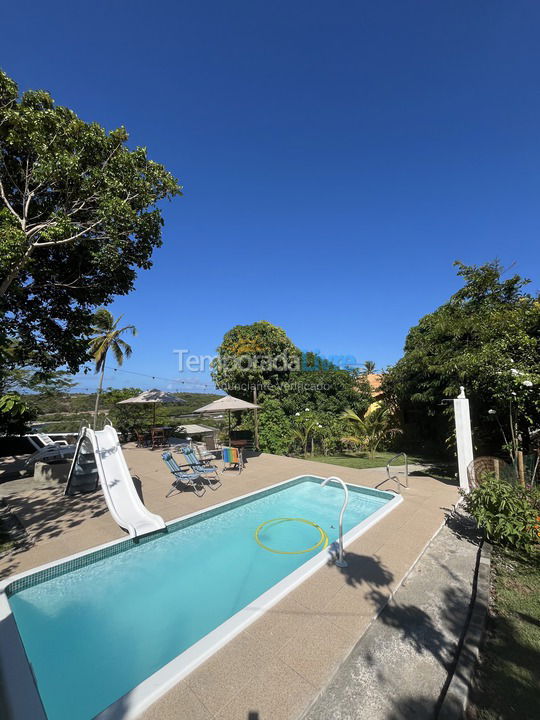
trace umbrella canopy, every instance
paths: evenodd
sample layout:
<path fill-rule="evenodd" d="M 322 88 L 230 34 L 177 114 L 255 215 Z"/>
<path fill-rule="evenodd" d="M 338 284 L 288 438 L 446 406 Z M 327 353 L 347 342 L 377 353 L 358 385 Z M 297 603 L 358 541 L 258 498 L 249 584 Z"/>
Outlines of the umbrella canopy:
<path fill-rule="evenodd" d="M 259 409 L 258 405 L 227 395 L 217 400 L 194 411 L 196 413 L 210 413 L 228 411 L 237 411 L 253 409 Z"/>
<path fill-rule="evenodd" d="M 138 395 L 121 401 L 117 404 L 153 404 L 153 421 L 155 425 L 155 408 L 157 403 L 170 404 L 180 404 L 186 401 L 177 397 L 177 396 L 167 392 L 155 389 L 145 391 Z"/>
<path fill-rule="evenodd" d="M 209 413 L 228 412 L 229 438 L 229 444 L 231 440 L 231 411 L 254 410 L 260 409 L 258 405 L 227 395 L 194 411 L 196 413 Z"/>

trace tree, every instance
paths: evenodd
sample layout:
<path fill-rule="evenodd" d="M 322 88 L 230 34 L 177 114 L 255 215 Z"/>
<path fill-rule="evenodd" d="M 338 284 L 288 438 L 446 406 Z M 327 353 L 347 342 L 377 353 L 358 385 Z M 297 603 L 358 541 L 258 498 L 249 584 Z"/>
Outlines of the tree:
<path fill-rule="evenodd" d="M 36 410 L 18 393 L 11 392 L 0 397 L 0 434 L 13 435 L 17 435 L 22 434 L 28 431 L 28 423 L 35 419 L 37 415 Z"/>
<path fill-rule="evenodd" d="M 284 411 L 280 401 L 276 398 L 269 397 L 264 400 L 262 408 L 259 414 L 259 439 L 260 447 L 266 452 L 277 454 L 286 454 L 290 449 L 292 433 L 293 431 L 291 419 Z M 252 422 L 253 413 L 247 413 L 248 419 Z"/>
<path fill-rule="evenodd" d="M 63 371 L 55 371 L 43 372 L 35 368 L 25 368 L 9 367 L 9 361 L 3 363 L 0 367 L 0 433 L 11 434 L 23 434 L 29 430 L 28 424 L 37 417 L 39 409 L 36 399 L 41 395 L 50 403 L 52 398 L 74 385 L 67 377 L 67 373 Z M 20 394 L 24 391 L 24 395 Z"/>
<path fill-rule="evenodd" d="M 261 393 L 278 395 L 280 387 L 290 376 L 290 368 L 299 366 L 300 351 L 287 336 L 284 330 L 264 320 L 250 325 L 237 325 L 226 333 L 221 344 L 217 349 L 218 357 L 212 368 L 212 376 L 216 386 L 228 393 L 245 400 L 252 401 L 254 386 Z"/>
<path fill-rule="evenodd" d="M 110 387 L 105 390 L 102 390 L 100 403 L 108 408 L 108 416 L 111 420 L 114 426 L 123 436 L 126 441 L 137 430 L 148 424 L 148 409 L 145 405 L 131 404 L 117 404 L 124 400 L 139 395 L 143 390 L 137 387 L 117 388 Z"/>
<path fill-rule="evenodd" d="M 96 428 L 100 397 L 108 352 L 112 351 L 118 365 L 122 365 L 124 358 L 130 358 L 133 349 L 120 336 L 129 331 L 134 337 L 137 331 L 133 324 L 118 328 L 119 323 L 123 316 L 122 314 L 115 320 L 112 314 L 105 308 L 99 308 L 94 315 L 93 336 L 90 340 L 91 353 L 95 361 L 95 372 L 101 372 L 94 410 L 94 428 Z"/>
<path fill-rule="evenodd" d="M 91 327 L 93 308 L 110 302 L 116 294 L 126 294 L 132 290 L 137 270 L 150 268 L 153 249 L 161 245 L 162 216 L 158 204 L 160 200 L 182 194 L 177 181 L 163 166 L 148 159 L 145 148 L 127 149 L 128 135 L 124 127 L 108 132 L 95 123 L 86 123 L 68 108 L 56 105 L 50 95 L 43 91 L 28 91 L 19 96 L 17 84 L 0 71 L 0 316 L 2 323 L 0 346 L 9 346 L 18 364 L 53 369 L 66 364 L 73 373 L 88 357 L 87 335 Z"/>
<path fill-rule="evenodd" d="M 346 407 L 352 407 L 361 412 L 366 410 L 371 401 L 371 392 L 366 378 L 359 375 L 358 371 L 340 367 L 312 352 L 301 352 L 288 337 L 282 329 L 267 322 L 257 322 L 250 325 L 236 326 L 226 333 L 218 351 L 218 357 L 212 368 L 212 375 L 217 387 L 235 396 L 252 401 L 254 388 L 257 388 L 257 403 L 261 405 L 259 439 L 261 449 L 270 452 L 285 452 L 292 444 L 296 413 L 308 407 L 316 414 L 339 415 Z M 252 414 L 242 425 L 251 427 Z M 314 436 L 308 433 L 308 440 Z"/>
<path fill-rule="evenodd" d="M 311 412 L 308 407 L 302 412 L 295 413 L 295 426 L 293 430 L 292 439 L 300 444 L 304 457 L 307 457 L 308 451 L 308 447 L 310 440 L 313 449 L 314 438 L 316 434 L 322 427 L 315 414 Z"/>
<path fill-rule="evenodd" d="M 370 360 L 366 360 L 364 364 L 364 370 L 366 374 L 370 374 L 374 373 L 376 369 L 376 365 L 374 361 Z"/>
<path fill-rule="evenodd" d="M 349 442 L 360 447 L 368 452 L 370 459 L 374 459 L 377 450 L 383 441 L 402 431 L 398 427 L 391 427 L 392 419 L 390 409 L 375 404 L 361 417 L 356 414 L 353 410 L 349 409 L 343 413 L 343 419 L 347 421 L 351 427 L 351 434 L 343 438 L 343 442 Z"/>
<path fill-rule="evenodd" d="M 283 406 L 287 413 L 292 414 L 307 407 L 318 414 L 327 413 L 339 415 L 346 407 L 352 407 L 359 412 L 365 411 L 373 400 L 368 380 L 356 370 L 338 366 L 314 353 L 302 353 L 300 370 L 292 373 L 284 387 L 286 391 L 282 397 Z"/>
<path fill-rule="evenodd" d="M 458 396 L 460 386 L 464 386 L 471 401 L 473 432 L 478 452 L 491 453 L 500 451 L 500 431 L 488 411 L 495 410 L 498 418 L 508 418 L 511 409 L 515 434 L 521 437 L 521 446 L 527 448 L 531 429 L 540 427 L 540 297 L 523 291 L 528 281 L 516 275 L 503 279 L 504 269 L 497 260 L 478 267 L 457 262 L 458 274 L 464 281 L 463 287 L 438 309 L 422 318 L 408 333 L 403 357 L 383 377 L 382 389 L 387 400 L 400 409 L 408 447 L 426 448 L 426 440 L 431 441 L 431 447 L 440 452 L 452 431 L 452 406 L 441 401 Z"/>
<path fill-rule="evenodd" d="M 317 418 L 318 422 L 317 426 L 314 430 L 314 441 L 318 444 L 323 455 L 327 456 L 342 450 L 343 421 L 340 416 L 333 413 L 319 413 Z"/>

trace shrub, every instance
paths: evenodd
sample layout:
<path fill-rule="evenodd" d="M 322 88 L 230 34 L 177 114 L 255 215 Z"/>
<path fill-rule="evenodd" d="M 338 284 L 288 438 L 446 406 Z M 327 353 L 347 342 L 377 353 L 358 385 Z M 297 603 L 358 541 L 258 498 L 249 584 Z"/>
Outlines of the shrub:
<path fill-rule="evenodd" d="M 13 392 L 0 397 L 0 434 L 13 435 L 25 434 L 29 429 L 28 424 L 35 419 L 36 415 L 35 409 L 30 406 L 20 394 Z"/>
<path fill-rule="evenodd" d="M 495 477 L 494 473 L 486 473 L 478 486 L 469 493 L 464 495 L 466 508 L 485 532 L 488 539 L 493 542 L 531 551 L 534 543 L 538 541 L 539 533 L 539 524 L 538 511 L 535 506 L 536 500 L 534 492 L 524 487 L 512 485 Z"/>
<path fill-rule="evenodd" d="M 259 417 L 259 440 L 261 451 L 276 454 L 286 454 L 290 448 L 292 437 L 292 429 L 290 420 L 284 412 L 279 401 L 274 398 L 265 398 Z"/>

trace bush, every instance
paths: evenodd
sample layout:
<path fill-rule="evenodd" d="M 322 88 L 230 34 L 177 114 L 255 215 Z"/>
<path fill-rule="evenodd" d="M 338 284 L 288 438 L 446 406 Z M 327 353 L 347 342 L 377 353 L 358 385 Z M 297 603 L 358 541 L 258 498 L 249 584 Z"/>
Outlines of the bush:
<path fill-rule="evenodd" d="M 276 454 L 286 454 L 290 449 L 293 433 L 290 420 L 284 412 L 279 401 L 274 398 L 266 398 L 263 403 L 262 409 L 259 415 L 260 420 L 259 425 L 259 440 L 261 451 Z"/>
<path fill-rule="evenodd" d="M 29 423 L 36 418 L 36 414 L 35 409 L 31 407 L 21 395 L 15 392 L 0 396 L 0 434 L 13 435 L 21 435 L 29 431 Z"/>
<path fill-rule="evenodd" d="M 536 507 L 537 497 L 535 492 L 524 487 L 512 485 L 503 480 L 497 479 L 493 473 L 486 473 L 478 486 L 469 493 L 464 495 L 466 508 L 485 532 L 488 539 L 493 542 L 530 551 L 539 537 L 539 525 L 540 521 Z"/>

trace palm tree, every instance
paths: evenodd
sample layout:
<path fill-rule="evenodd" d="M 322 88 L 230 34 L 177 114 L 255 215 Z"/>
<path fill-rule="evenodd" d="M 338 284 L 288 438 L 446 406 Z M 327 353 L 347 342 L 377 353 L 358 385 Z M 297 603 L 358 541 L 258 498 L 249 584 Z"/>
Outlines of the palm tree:
<path fill-rule="evenodd" d="M 307 457 L 308 451 L 308 446 L 310 438 L 317 424 L 314 420 L 302 425 L 297 428 L 293 429 L 292 435 L 293 441 L 298 441 L 302 448 L 303 453 L 304 457 Z"/>
<path fill-rule="evenodd" d="M 132 353 L 132 347 L 119 337 L 125 332 L 130 332 L 134 337 L 137 332 L 133 324 L 118 328 L 119 323 L 123 316 L 122 314 L 115 320 L 112 314 L 105 308 L 99 308 L 94 314 L 93 329 L 93 335 L 90 340 L 90 348 L 95 364 L 95 372 L 101 372 L 98 390 L 96 397 L 93 426 L 96 427 L 100 399 L 108 350 L 111 350 L 118 365 L 122 365 L 124 358 L 129 358 Z"/>
<path fill-rule="evenodd" d="M 376 365 L 374 361 L 368 360 L 364 362 L 364 368 L 365 374 L 370 374 L 374 373 L 376 369 Z"/>
<path fill-rule="evenodd" d="M 353 410 L 349 409 L 343 413 L 342 418 L 348 421 L 352 427 L 353 434 L 341 439 L 345 442 L 350 442 L 360 446 L 368 452 L 369 458 L 373 460 L 379 445 L 386 438 L 402 432 L 399 428 L 395 428 L 389 427 L 391 418 L 389 409 L 375 404 L 360 418 Z"/>

